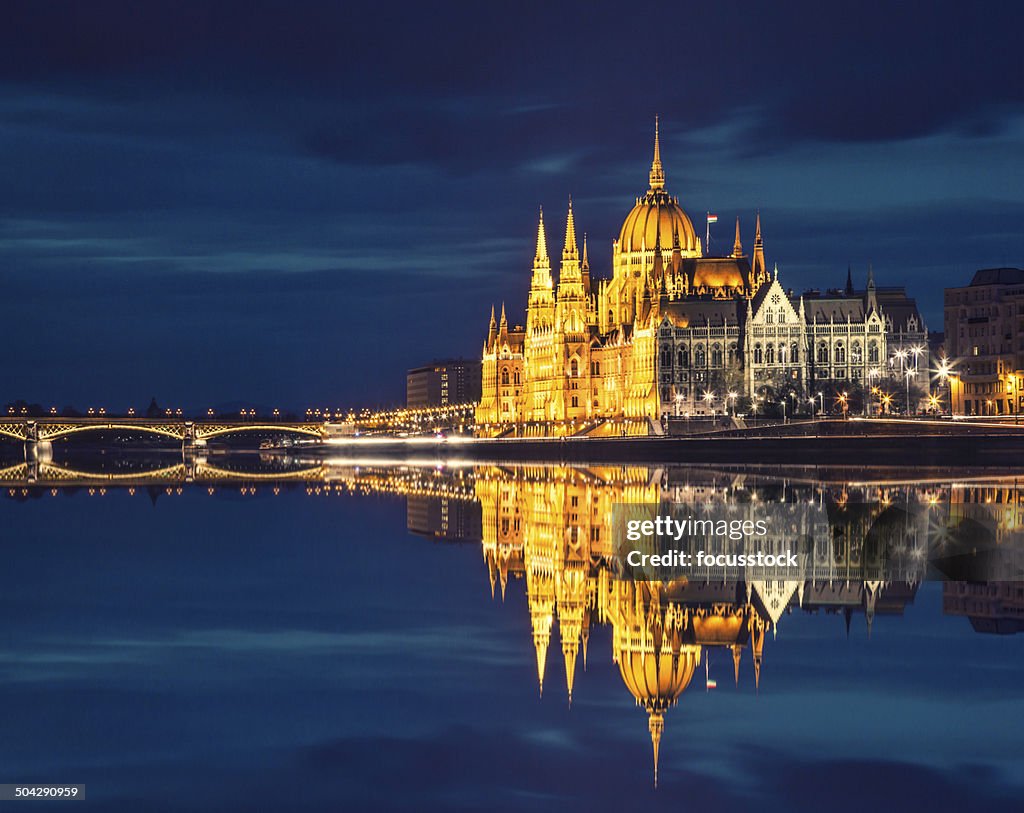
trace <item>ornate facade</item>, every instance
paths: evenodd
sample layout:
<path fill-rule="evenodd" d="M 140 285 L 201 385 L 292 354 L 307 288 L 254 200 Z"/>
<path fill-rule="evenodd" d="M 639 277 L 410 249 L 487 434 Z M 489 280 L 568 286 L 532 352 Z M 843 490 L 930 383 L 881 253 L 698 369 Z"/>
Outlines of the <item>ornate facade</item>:
<path fill-rule="evenodd" d="M 611 279 L 592 279 L 585 235 L 580 252 L 573 207 L 570 199 L 557 285 L 553 276 L 542 211 L 538 226 L 525 327 L 509 328 L 504 306 L 498 322 L 492 312 L 482 355 L 483 390 L 476 416 L 479 433 L 492 436 L 511 434 L 643 434 L 659 430 L 663 416 L 721 414 L 741 396 L 791 397 L 801 405 L 820 380 L 866 381 L 870 365 L 885 366 L 887 332 L 897 329 L 884 312 L 872 278 L 864 292 L 856 292 L 848 279 L 847 291 L 808 292 L 813 304 L 781 287 L 777 268 L 769 273 L 758 213 L 752 252 L 745 254 L 737 219 L 734 245 L 728 256 L 707 256 L 690 218 L 666 188 L 657 126 L 648 191 L 636 200 L 612 246 Z M 897 308 L 907 305 L 913 312 L 909 325 L 925 330 L 912 300 L 894 295 Z"/>

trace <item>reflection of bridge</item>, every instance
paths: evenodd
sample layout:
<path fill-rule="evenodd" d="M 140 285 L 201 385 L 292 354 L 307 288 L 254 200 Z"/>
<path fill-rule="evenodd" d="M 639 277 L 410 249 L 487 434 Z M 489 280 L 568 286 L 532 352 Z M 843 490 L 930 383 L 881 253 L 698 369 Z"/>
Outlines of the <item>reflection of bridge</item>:
<path fill-rule="evenodd" d="M 0 469 L 0 486 L 95 487 L 123 486 L 170 485 L 185 483 L 208 483 L 243 482 L 249 484 L 260 481 L 278 483 L 294 481 L 303 482 L 319 482 L 324 480 L 325 472 L 322 464 L 301 469 L 269 472 L 234 470 L 209 464 L 204 456 L 191 456 L 171 464 L 132 471 L 102 472 L 82 470 L 71 466 L 33 459 Z"/>
<path fill-rule="evenodd" d="M 326 424 L 322 422 L 271 422 L 214 420 L 204 421 L 140 418 L 47 418 L 31 419 L 8 418 L 0 422 L 0 435 L 30 444 L 49 442 L 78 433 L 101 431 L 124 431 L 146 433 L 182 441 L 183 445 L 202 444 L 211 438 L 243 432 L 290 433 L 322 438 L 326 433 Z"/>

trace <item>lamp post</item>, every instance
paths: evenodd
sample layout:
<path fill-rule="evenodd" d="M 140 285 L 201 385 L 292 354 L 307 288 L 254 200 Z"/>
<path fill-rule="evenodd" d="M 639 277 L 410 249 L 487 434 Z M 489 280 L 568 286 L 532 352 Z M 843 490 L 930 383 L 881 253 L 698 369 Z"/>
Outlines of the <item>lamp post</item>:
<path fill-rule="evenodd" d="M 732 415 L 735 419 L 736 410 L 735 409 L 735 401 L 737 397 L 737 393 L 734 391 L 730 391 L 727 396 L 727 403 L 731 401 L 732 411 Z"/>
<path fill-rule="evenodd" d="M 714 393 L 710 390 L 704 392 L 703 399 L 711 411 L 712 417 L 714 416 L 714 410 L 712 405 L 714 400 Z"/>

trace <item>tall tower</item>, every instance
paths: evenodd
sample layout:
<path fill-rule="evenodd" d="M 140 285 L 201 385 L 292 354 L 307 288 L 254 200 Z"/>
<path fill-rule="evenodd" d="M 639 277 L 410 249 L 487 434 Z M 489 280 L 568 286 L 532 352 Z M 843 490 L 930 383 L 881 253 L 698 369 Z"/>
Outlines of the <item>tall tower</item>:
<path fill-rule="evenodd" d="M 536 246 L 527 311 L 527 336 L 533 335 L 542 330 L 549 330 L 553 327 L 554 315 L 554 292 L 550 261 L 548 254 L 543 216 L 543 210 L 540 209 Z"/>
<path fill-rule="evenodd" d="M 760 215 L 758 211 L 756 220 L 754 246 L 751 264 L 752 288 L 757 288 L 760 284 L 768 279 L 768 274 L 764 257 L 764 249 L 761 228 Z"/>

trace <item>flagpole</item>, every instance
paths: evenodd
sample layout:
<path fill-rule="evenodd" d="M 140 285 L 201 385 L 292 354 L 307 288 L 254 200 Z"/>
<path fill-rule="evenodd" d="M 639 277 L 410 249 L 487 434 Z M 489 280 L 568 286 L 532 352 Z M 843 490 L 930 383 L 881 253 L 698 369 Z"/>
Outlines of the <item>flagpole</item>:
<path fill-rule="evenodd" d="M 710 256 L 710 211 L 706 211 L 706 237 L 704 249 L 705 256 Z"/>

